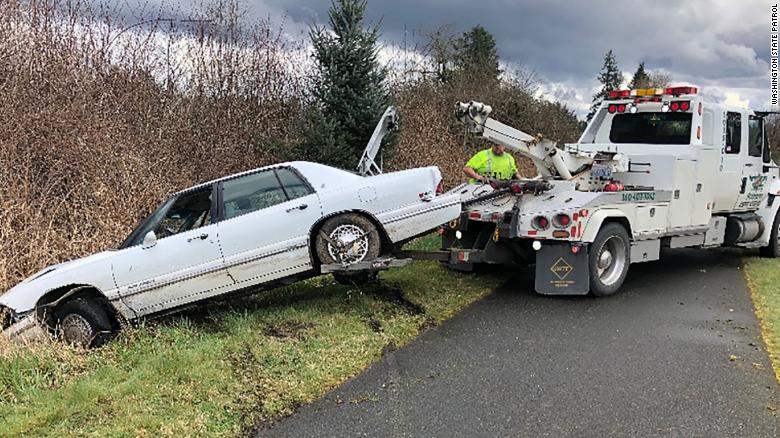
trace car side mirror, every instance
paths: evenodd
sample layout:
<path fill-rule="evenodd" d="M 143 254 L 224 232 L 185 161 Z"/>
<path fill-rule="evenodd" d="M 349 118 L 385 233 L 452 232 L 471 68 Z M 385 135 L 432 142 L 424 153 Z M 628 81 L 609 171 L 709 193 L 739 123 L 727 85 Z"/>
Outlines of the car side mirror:
<path fill-rule="evenodd" d="M 142 244 L 142 248 L 145 249 L 153 247 L 157 244 L 157 239 L 156 235 L 154 231 L 149 231 L 144 237 Z"/>

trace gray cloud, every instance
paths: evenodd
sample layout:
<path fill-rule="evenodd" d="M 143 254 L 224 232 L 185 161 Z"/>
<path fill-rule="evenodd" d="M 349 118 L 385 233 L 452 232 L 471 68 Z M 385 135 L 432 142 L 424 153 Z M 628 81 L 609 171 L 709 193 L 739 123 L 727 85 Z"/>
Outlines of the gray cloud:
<path fill-rule="evenodd" d="M 502 59 L 511 64 L 525 65 L 544 79 L 559 98 L 576 98 L 570 104 L 581 112 L 587 105 L 606 51 L 614 50 L 621 68 L 632 73 L 640 61 L 645 61 L 648 68 L 665 70 L 677 81 L 715 88 L 724 96 L 731 90 L 754 106 L 768 106 L 769 2 L 764 0 L 701 0 L 611 1 L 529 0 L 521 1 L 499 0 L 369 0 L 367 15 L 371 22 L 381 22 L 383 40 L 400 45 L 407 29 L 407 39 L 421 42 L 420 33 L 433 30 L 444 24 L 450 24 L 459 33 L 479 23 L 495 35 Z M 311 23 L 325 23 L 329 0 L 247 0 L 246 5 L 251 15 L 259 17 L 286 18 L 286 28 L 294 35 L 302 36 Z"/>

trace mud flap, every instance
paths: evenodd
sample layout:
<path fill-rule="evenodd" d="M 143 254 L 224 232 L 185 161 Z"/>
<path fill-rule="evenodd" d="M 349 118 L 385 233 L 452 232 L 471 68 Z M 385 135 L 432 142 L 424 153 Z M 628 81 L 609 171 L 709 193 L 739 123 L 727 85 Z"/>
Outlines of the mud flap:
<path fill-rule="evenodd" d="M 545 243 L 536 254 L 535 287 L 536 292 L 545 295 L 586 295 L 589 291 L 588 247 L 581 247 L 576 254 L 571 251 L 571 245 L 567 243 Z"/>

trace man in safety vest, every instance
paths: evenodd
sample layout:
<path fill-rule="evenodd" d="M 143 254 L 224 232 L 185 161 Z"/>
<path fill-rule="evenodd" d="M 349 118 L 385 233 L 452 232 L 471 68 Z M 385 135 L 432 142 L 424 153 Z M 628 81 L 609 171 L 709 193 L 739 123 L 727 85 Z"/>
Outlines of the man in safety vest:
<path fill-rule="evenodd" d="M 474 183 L 481 182 L 485 183 L 492 179 L 502 180 L 517 179 L 521 178 L 513 156 L 506 152 L 504 145 L 493 143 L 491 148 L 476 153 L 466 164 L 463 171 L 469 178 L 469 183 Z"/>

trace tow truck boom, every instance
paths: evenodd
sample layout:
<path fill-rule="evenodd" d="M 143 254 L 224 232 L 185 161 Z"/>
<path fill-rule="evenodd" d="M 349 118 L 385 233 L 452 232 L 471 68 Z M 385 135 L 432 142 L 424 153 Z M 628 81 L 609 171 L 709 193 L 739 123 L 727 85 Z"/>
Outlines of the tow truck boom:
<path fill-rule="evenodd" d="M 532 160 L 541 177 L 556 177 L 566 180 L 572 179 L 573 174 L 580 173 L 590 168 L 596 159 L 597 153 L 579 151 L 566 147 L 562 149 L 558 148 L 555 142 L 539 135 L 535 137 L 518 129 L 514 128 L 489 117 L 492 107 L 483 103 L 471 101 L 467 103 L 457 102 L 455 115 L 458 120 L 465 125 L 467 131 L 489 140 L 503 145 L 517 153 Z M 619 154 L 611 154 L 607 157 L 601 156 L 599 161 L 605 164 L 611 164 L 617 172 L 628 167 L 628 161 Z"/>

